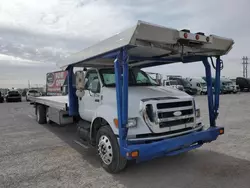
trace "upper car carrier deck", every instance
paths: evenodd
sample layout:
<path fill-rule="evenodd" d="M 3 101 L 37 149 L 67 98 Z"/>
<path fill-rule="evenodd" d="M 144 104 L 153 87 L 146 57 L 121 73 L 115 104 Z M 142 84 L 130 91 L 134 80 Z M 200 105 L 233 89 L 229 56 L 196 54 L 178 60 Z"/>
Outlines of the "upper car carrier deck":
<path fill-rule="evenodd" d="M 74 65 L 74 67 L 92 67 L 99 66 L 103 67 L 108 66 L 114 66 L 114 61 L 120 48 L 126 47 L 127 54 L 130 59 L 126 62 L 131 66 L 136 66 L 141 68 L 179 62 L 190 62 L 201 61 L 201 56 L 221 56 L 226 54 L 231 49 L 234 42 L 232 39 L 225 38 L 213 35 L 206 36 L 201 33 L 194 34 L 187 31 L 181 31 L 174 29 L 147 23 L 142 21 L 138 21 L 137 25 L 117 34 L 90 47 L 85 49 L 82 51 L 71 55 L 62 60 L 58 65 L 62 68 L 66 69 L 70 65 Z"/>

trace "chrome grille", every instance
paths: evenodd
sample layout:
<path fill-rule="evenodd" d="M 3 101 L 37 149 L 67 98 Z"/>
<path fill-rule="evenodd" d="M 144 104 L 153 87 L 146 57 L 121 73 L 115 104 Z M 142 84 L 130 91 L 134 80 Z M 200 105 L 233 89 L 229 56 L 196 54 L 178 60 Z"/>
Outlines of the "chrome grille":
<path fill-rule="evenodd" d="M 156 104 L 156 110 L 159 126 L 159 128 L 167 128 L 169 131 L 181 129 L 189 127 L 192 127 L 195 122 L 195 115 L 193 106 L 193 102 L 192 100 L 188 100 L 186 101 L 179 101 L 159 103 Z M 175 112 L 177 112 L 181 115 L 177 116 L 175 115 Z"/>

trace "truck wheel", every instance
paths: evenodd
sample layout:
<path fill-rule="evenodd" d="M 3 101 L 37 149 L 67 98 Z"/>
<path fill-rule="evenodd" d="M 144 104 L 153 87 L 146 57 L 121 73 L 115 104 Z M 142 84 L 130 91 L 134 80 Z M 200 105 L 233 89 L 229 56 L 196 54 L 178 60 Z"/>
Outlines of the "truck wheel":
<path fill-rule="evenodd" d="M 108 172 L 111 173 L 118 173 L 118 172 L 123 170 L 126 167 L 127 161 L 124 157 L 122 157 L 120 153 L 120 149 L 118 144 L 117 139 L 109 126 L 103 126 L 98 130 L 96 140 L 97 146 L 97 150 L 99 157 L 100 158 L 102 167 Z"/>
<path fill-rule="evenodd" d="M 46 107 L 43 105 L 37 105 L 36 109 L 37 108 L 36 118 L 38 123 L 41 124 L 45 124 L 46 122 Z"/>

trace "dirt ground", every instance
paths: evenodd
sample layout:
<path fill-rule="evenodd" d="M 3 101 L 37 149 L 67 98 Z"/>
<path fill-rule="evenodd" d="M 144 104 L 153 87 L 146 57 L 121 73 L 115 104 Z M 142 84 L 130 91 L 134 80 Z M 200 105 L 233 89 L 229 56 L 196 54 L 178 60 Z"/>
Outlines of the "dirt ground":
<path fill-rule="evenodd" d="M 6 103 L 0 104 L 0 188 L 6 188 L 23 187 L 27 188 L 42 187 L 64 187 L 107 188 L 116 187 L 121 188 L 125 187 L 130 188 L 156 188 L 160 187 L 164 188 L 168 187 L 175 188 L 210 188 L 214 187 L 223 188 L 249 188 L 250 184 L 250 99 L 250 93 L 235 94 L 221 96 L 220 114 L 217 124 L 225 127 L 225 134 L 213 143 L 207 144 L 199 149 L 181 155 L 170 157 L 165 157 L 144 163 L 131 165 L 122 173 L 115 175 L 108 174 L 101 167 L 94 150 L 88 149 L 84 149 L 73 142 L 75 135 L 75 128 L 71 126 L 61 127 L 50 125 L 40 125 L 35 121 L 34 110 L 27 102 L 17 103 Z M 202 111 L 204 122 L 208 123 L 207 112 L 207 103 L 206 96 L 197 96 L 196 100 Z"/>

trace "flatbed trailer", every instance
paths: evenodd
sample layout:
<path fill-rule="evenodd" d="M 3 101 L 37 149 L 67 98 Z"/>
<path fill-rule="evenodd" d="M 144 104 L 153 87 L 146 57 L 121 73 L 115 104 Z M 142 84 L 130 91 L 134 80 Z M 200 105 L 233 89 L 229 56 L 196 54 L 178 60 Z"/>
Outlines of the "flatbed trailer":
<path fill-rule="evenodd" d="M 68 96 L 52 96 L 46 97 L 48 96 L 45 96 L 41 97 L 29 97 L 31 98 L 31 102 L 32 104 L 37 103 L 41 104 L 55 108 L 59 110 L 68 111 Z"/>
<path fill-rule="evenodd" d="M 192 33 L 188 30 L 177 30 L 140 21 L 135 26 L 124 31 L 78 53 L 72 55 L 64 59 L 60 67 L 68 71 L 68 102 L 62 103 L 63 105 L 55 98 L 35 98 L 33 102 L 36 108 L 36 112 L 37 116 L 43 116 L 43 123 L 47 122 L 44 116 L 46 109 L 53 109 L 67 112 L 68 117 L 84 117 L 85 108 L 89 106 L 83 102 L 90 102 L 82 100 L 89 92 L 90 96 L 88 99 L 92 99 L 101 106 L 101 110 L 97 108 L 89 125 L 80 122 L 78 128 L 81 138 L 86 138 L 89 143 L 97 148 L 101 163 L 104 169 L 112 173 L 118 172 L 125 168 L 127 160 L 146 161 L 157 157 L 174 155 L 197 148 L 208 142 L 216 140 L 219 135 L 224 134 L 224 128 L 216 125 L 216 119 L 218 115 L 219 103 L 220 79 L 220 73 L 223 63 L 220 57 L 227 54 L 231 49 L 234 43 L 233 39 L 223 38 L 218 36 L 212 35 L 207 36 L 203 33 Z M 176 96 L 168 97 L 158 97 L 141 99 L 138 111 L 135 111 L 132 115 L 141 114 L 136 117 L 138 121 L 131 121 L 131 113 L 133 109 L 129 107 L 129 101 L 134 90 L 130 88 L 128 79 L 133 68 L 143 68 L 180 62 L 185 63 L 197 62 L 198 61 L 203 62 L 205 68 L 207 85 L 209 117 L 210 126 L 207 130 L 201 129 L 197 129 L 198 124 L 195 124 L 188 133 L 179 133 L 171 138 L 172 131 L 168 131 L 168 136 L 160 130 L 168 130 L 166 127 L 161 129 L 160 124 L 165 121 L 180 120 L 185 116 L 181 116 L 183 107 L 181 105 L 173 114 L 177 117 L 160 119 L 153 116 L 153 121 L 147 110 L 149 105 L 152 105 L 152 112 L 157 113 L 168 113 L 171 109 L 156 110 L 155 108 L 159 105 L 159 101 L 163 101 L 165 106 L 171 104 L 167 101 L 176 101 Z M 116 117 L 110 121 L 103 121 L 105 116 L 111 113 L 112 109 L 107 104 L 101 105 L 104 101 L 113 97 L 111 88 L 103 91 L 109 91 L 107 97 L 102 93 L 97 95 L 94 90 L 102 88 L 106 85 L 100 85 L 95 81 L 100 78 L 94 78 L 93 84 L 89 90 L 86 90 L 88 79 L 85 84 L 85 72 L 80 70 L 76 77 L 77 78 L 76 87 L 73 86 L 74 67 L 85 69 L 93 66 L 98 73 L 100 68 L 112 68 L 115 74 L 116 108 Z M 138 131 L 142 131 L 141 123 L 151 130 L 152 138 L 144 142 L 140 139 L 130 139 L 131 133 Z M 213 94 L 212 87 L 211 66 L 209 62 L 210 59 L 215 69 L 215 93 Z M 182 103 L 183 105 L 192 104 L 193 114 L 189 117 L 198 118 L 195 102 L 193 99 L 191 101 Z M 216 63 L 213 62 L 214 57 Z"/>

